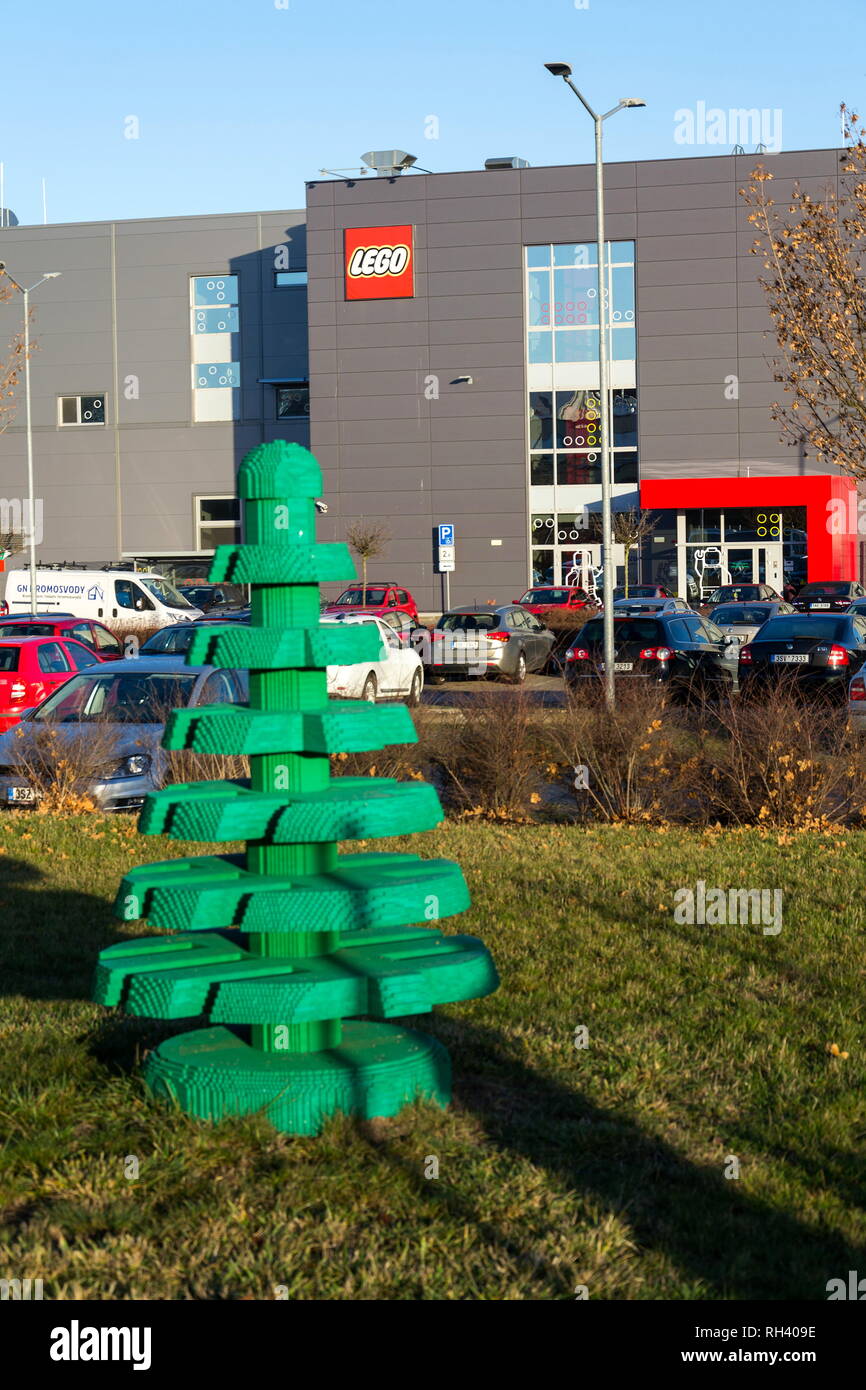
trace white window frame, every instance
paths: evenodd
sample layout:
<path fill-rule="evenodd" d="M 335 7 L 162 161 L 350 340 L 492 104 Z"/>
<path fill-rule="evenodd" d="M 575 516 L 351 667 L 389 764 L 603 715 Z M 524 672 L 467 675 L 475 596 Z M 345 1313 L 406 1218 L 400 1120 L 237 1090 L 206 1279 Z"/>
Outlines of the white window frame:
<path fill-rule="evenodd" d="M 225 500 L 238 501 L 235 493 L 217 494 L 211 492 L 207 494 L 198 494 L 193 497 L 194 511 L 194 522 L 197 553 L 210 554 L 214 553 L 214 547 L 203 548 L 201 538 L 202 529 L 224 529 L 228 535 L 227 543 L 233 543 L 235 539 L 235 533 L 240 529 L 240 506 L 238 502 L 238 520 L 228 522 L 222 521 L 203 521 L 201 514 L 201 503 L 205 501 L 218 500 Z"/>

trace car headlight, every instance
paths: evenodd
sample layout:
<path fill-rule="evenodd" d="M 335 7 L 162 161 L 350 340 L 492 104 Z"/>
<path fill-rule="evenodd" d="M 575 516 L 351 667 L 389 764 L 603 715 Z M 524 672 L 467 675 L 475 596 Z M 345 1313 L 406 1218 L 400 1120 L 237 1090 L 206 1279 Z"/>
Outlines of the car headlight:
<path fill-rule="evenodd" d="M 150 755 L 146 754 L 130 755 L 121 761 L 120 768 L 121 772 L 133 776 L 139 776 L 148 772 L 150 768 L 152 760 Z"/>

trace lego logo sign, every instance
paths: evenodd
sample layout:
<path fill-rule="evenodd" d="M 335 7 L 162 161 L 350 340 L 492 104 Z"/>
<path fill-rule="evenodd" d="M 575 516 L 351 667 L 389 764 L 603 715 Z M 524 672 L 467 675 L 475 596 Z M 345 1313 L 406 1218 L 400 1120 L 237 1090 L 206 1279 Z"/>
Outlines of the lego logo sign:
<path fill-rule="evenodd" d="M 345 296 L 349 300 L 414 297 L 413 230 L 411 225 L 344 229 L 345 271 Z"/>

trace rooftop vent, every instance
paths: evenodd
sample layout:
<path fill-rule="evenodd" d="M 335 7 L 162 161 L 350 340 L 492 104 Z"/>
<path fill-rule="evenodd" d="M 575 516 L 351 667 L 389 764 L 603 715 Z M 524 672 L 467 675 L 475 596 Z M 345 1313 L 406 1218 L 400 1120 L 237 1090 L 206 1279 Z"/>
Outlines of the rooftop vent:
<path fill-rule="evenodd" d="M 416 163 L 417 157 L 398 149 L 380 151 L 373 151 L 362 154 L 361 158 L 368 167 L 374 170 L 378 177 L 393 177 L 399 175 Z"/>
<path fill-rule="evenodd" d="M 522 158 L 515 156 L 507 156 L 505 157 L 497 157 L 486 159 L 484 166 L 486 170 L 516 169 L 525 168 L 530 167 L 528 161 Z"/>

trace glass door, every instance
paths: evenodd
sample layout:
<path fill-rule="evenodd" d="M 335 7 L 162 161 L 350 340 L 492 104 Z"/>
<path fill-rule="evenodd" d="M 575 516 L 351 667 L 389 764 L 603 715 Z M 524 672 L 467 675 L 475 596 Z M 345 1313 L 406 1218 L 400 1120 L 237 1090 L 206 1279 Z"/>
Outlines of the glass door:
<path fill-rule="evenodd" d="M 780 542 L 771 545 L 726 546 L 726 567 L 730 576 L 729 582 L 733 584 L 742 583 L 766 584 L 777 592 L 781 592 L 782 576 L 782 548 Z"/>

